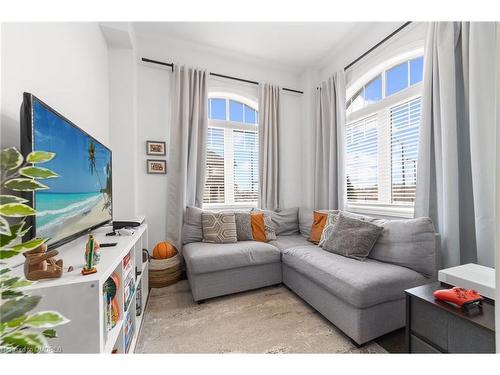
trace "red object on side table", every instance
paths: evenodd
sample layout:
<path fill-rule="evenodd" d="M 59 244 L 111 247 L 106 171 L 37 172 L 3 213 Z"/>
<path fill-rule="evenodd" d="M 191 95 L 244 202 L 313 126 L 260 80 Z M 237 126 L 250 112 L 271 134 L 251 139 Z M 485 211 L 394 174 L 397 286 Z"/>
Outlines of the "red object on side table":
<path fill-rule="evenodd" d="M 470 290 L 458 287 L 453 287 L 455 288 L 441 290 L 437 290 L 433 292 L 433 296 L 437 299 L 455 304 L 456 305 L 467 310 L 476 307 L 481 307 L 482 302 L 483 298 L 478 292 L 474 290 Z"/>

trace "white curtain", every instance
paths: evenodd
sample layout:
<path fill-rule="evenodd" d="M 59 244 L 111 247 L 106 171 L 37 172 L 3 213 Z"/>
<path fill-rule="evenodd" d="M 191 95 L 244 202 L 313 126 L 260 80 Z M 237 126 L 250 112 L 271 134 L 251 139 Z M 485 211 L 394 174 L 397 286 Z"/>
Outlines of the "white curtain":
<path fill-rule="evenodd" d="M 280 102 L 280 90 L 278 86 L 269 84 L 260 84 L 259 87 L 259 185 L 259 208 L 274 210 L 281 208 L 281 195 L 279 189 L 279 173 L 280 169 L 279 152 Z"/>
<path fill-rule="evenodd" d="M 316 96 L 315 150 L 314 175 L 314 209 L 343 209 L 345 199 L 344 168 L 343 158 L 344 150 L 345 106 L 345 78 L 343 70 L 336 73 L 326 81 L 322 82 Z"/>
<path fill-rule="evenodd" d="M 167 240 L 171 242 L 180 250 L 182 242 L 182 228 L 184 211 L 186 206 L 192 206 L 201 207 L 203 199 L 203 192 L 205 180 L 207 131 L 208 121 L 207 107 L 208 103 L 207 71 L 175 66 L 174 74 L 175 86 L 173 98 L 172 119 L 170 134 L 168 161 L 167 204 Z"/>
<path fill-rule="evenodd" d="M 495 63 L 496 24 L 492 23 L 438 22 L 429 24 L 424 57 L 424 86 L 422 98 L 422 120 L 420 134 L 417 189 L 415 216 L 431 216 L 442 239 L 442 267 L 448 267 L 471 262 L 490 266 L 494 265 L 494 254 L 495 218 L 494 214 L 495 198 L 494 184 L 495 132 Z"/>

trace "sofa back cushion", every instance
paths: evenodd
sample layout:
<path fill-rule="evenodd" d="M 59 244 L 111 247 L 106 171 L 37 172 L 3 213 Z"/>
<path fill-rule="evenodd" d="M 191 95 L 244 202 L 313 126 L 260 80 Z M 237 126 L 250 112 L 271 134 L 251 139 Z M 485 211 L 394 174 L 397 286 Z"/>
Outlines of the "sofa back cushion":
<path fill-rule="evenodd" d="M 312 209 L 300 207 L 299 210 L 298 214 L 299 222 L 299 227 L 300 233 L 303 237 L 308 238 L 310 237 L 311 229 L 313 222 L 313 214 L 314 210 Z"/>
<path fill-rule="evenodd" d="M 202 242 L 203 238 L 202 221 L 202 216 L 203 210 L 197 207 L 193 207 L 187 206 L 184 214 L 183 235 L 183 244 L 186 244 L 196 242 Z"/>
<path fill-rule="evenodd" d="M 257 209 L 252 210 L 255 212 L 262 212 L 271 219 L 276 235 L 291 235 L 299 233 L 298 208 L 289 208 L 276 211 Z"/>
<path fill-rule="evenodd" d="M 431 218 L 420 218 L 404 220 L 386 220 L 378 219 L 373 222 L 383 227 L 383 230 L 371 252 L 368 257 L 376 260 L 406 267 L 416 271 L 427 277 L 432 277 L 436 271 L 436 236 L 434 227 Z"/>

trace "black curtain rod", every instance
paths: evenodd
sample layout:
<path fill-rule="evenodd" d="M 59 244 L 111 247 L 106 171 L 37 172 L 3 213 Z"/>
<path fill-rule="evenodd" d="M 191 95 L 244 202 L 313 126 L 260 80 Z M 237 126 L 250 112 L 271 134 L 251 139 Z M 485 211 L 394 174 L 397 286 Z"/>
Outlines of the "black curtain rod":
<path fill-rule="evenodd" d="M 402 30 L 412 23 L 411 21 L 405 23 L 385 38 L 368 50 L 356 59 L 344 67 L 344 72 L 345 71 L 355 64 L 367 55 L 384 43 Z"/>
<path fill-rule="evenodd" d="M 389 35 L 374 46 L 368 50 L 356 59 L 344 67 L 344 72 L 345 71 L 355 64 L 367 55 L 384 43 L 402 30 L 412 23 L 411 21 L 405 23 Z M 322 88 L 320 87 L 316 87 L 317 90 Z"/>
<path fill-rule="evenodd" d="M 258 86 L 259 82 L 255 81 L 248 80 L 236 77 L 214 73 L 210 73 L 211 76 L 214 76 L 229 79 L 238 81 L 253 84 Z M 142 61 L 145 62 L 161 65 L 170 67 L 173 72 L 174 69 L 174 64 L 172 63 L 167 63 L 159 61 L 146 58 L 142 58 Z M 303 94 L 303 91 L 296 90 L 287 88 L 282 88 L 282 90 L 283 90 L 300 94 Z"/>

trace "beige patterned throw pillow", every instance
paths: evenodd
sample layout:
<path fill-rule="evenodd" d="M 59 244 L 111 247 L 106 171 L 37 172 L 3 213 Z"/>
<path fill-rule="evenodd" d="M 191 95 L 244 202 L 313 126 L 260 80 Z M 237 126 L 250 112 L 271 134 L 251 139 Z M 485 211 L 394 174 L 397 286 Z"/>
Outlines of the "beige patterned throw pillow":
<path fill-rule="evenodd" d="M 329 213 L 327 217 L 327 221 L 323 230 L 320 240 L 318 244 L 319 247 L 322 247 L 327 238 L 328 238 L 332 235 L 333 231 L 333 226 L 338 216 L 339 211 L 335 210 L 334 212 Z"/>
<path fill-rule="evenodd" d="M 202 212 L 203 242 L 216 243 L 233 243 L 237 242 L 237 232 L 234 212 Z"/>
<path fill-rule="evenodd" d="M 264 214 L 264 222 L 265 228 L 266 240 L 269 241 L 275 240 L 277 239 L 276 234 L 272 221 L 271 216 Z"/>

